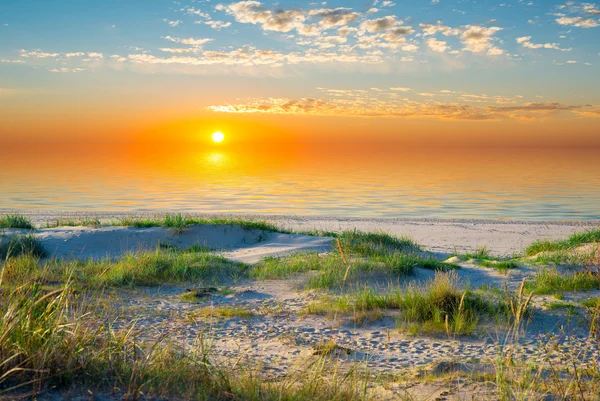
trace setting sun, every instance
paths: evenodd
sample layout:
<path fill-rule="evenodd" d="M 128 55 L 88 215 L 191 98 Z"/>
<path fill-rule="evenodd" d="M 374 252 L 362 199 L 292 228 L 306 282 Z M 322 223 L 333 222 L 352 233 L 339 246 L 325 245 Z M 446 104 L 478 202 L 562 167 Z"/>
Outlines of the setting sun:
<path fill-rule="evenodd" d="M 212 140 L 216 143 L 222 143 L 225 137 L 223 133 L 218 131 L 212 134 Z"/>

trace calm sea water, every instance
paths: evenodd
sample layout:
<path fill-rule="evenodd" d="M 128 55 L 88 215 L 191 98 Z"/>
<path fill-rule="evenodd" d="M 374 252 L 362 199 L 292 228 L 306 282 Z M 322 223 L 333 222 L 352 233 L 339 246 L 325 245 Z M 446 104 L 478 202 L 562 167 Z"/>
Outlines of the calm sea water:
<path fill-rule="evenodd" d="M 182 152 L 76 152 L 60 151 L 15 152 L 5 148 L 0 153 L 2 164 L 0 171 L 0 208 L 88 211 L 101 210 L 130 211 L 137 210 L 197 212 L 254 213 L 372 217 L 465 218 L 541 220 L 581 220 L 600 219 L 600 150 L 451 150 L 401 149 L 383 152 L 337 152 L 333 151 L 259 152 L 229 151 L 218 148 Z"/>

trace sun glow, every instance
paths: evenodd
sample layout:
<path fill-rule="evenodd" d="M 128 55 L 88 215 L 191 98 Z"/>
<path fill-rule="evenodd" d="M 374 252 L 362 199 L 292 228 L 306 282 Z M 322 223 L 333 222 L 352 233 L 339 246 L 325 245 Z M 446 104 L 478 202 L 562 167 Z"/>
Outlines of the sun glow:
<path fill-rule="evenodd" d="M 224 142 L 223 141 L 225 137 L 223 133 L 219 131 L 212 133 L 212 138 L 213 142 L 218 143 Z"/>

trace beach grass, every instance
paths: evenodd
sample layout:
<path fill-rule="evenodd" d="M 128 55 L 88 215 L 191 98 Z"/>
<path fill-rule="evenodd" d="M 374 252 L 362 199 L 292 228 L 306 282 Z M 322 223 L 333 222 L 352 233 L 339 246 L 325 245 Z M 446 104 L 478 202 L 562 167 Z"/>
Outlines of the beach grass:
<path fill-rule="evenodd" d="M 550 268 L 544 268 L 536 273 L 532 280 L 526 282 L 526 289 L 538 295 L 562 293 L 567 292 L 575 292 L 588 291 L 600 289 L 600 276 L 589 272 L 577 272 L 566 274 L 561 274 L 558 270 Z"/>
<path fill-rule="evenodd" d="M 23 393 L 33 397 L 50 389 L 57 391 L 80 392 L 87 395 L 101 391 L 129 400 L 151 397 L 203 400 L 291 400 L 304 399 L 327 400 L 366 400 L 366 385 L 370 376 L 355 374 L 339 374 L 336 368 L 322 358 L 307 362 L 305 369 L 278 381 L 261 379 L 259 367 L 248 365 L 233 367 L 218 364 L 211 356 L 208 338 L 200 337 L 190 348 L 182 349 L 172 344 L 166 335 L 144 339 L 144 331 L 136 328 L 133 322 L 119 329 L 106 320 L 107 308 L 103 302 L 95 303 L 90 297 L 84 303 L 75 293 L 69 282 L 50 292 L 43 290 L 38 282 L 29 281 L 15 289 L 8 288 L 0 281 L 0 291 L 4 295 L 0 301 L 0 312 L 3 317 L 0 327 L 0 364 L 3 373 L 0 377 L 0 397 L 21 397 Z"/>
<path fill-rule="evenodd" d="M 41 241 L 34 236 L 29 234 L 27 235 L 0 235 L 0 259 L 5 259 L 16 256 L 23 255 L 30 255 L 36 257 L 45 257 L 47 253 L 46 252 Z"/>
<path fill-rule="evenodd" d="M 127 226 L 139 228 L 160 227 L 168 227 L 180 232 L 187 227 L 195 225 L 225 225 L 238 226 L 250 230 L 258 230 L 276 232 L 289 233 L 289 231 L 266 221 L 240 218 L 236 217 L 228 218 L 203 218 L 190 216 L 186 216 L 182 214 L 172 214 L 168 213 L 161 217 L 152 218 L 130 217 L 124 217 L 113 223 L 113 225 L 122 226 Z"/>
<path fill-rule="evenodd" d="M 205 252 L 185 252 L 159 249 L 152 251 L 130 253 L 117 260 L 108 259 L 100 260 L 49 260 L 39 261 L 38 257 L 30 253 L 8 259 L 5 264 L 9 269 L 18 270 L 23 266 L 39 266 L 32 273 L 42 281 L 63 282 L 71 280 L 75 286 L 91 288 L 114 287 L 155 286 L 167 283 L 178 283 L 182 282 L 206 285 L 215 285 L 234 282 L 247 276 L 247 266 L 242 264 L 229 261 L 220 256 Z"/>
<path fill-rule="evenodd" d="M 600 228 L 596 229 L 592 229 L 572 235 L 566 239 L 553 241 L 551 240 L 542 240 L 536 241 L 527 247 L 525 251 L 526 256 L 532 256 L 544 252 L 551 252 L 572 250 L 585 244 L 600 242 Z"/>
<path fill-rule="evenodd" d="M 0 217 L 0 229 L 34 229 L 33 225 L 29 219 L 26 216 L 18 214 L 8 214 Z"/>
<path fill-rule="evenodd" d="M 408 237 L 398 237 L 385 233 L 366 233 L 353 230 L 336 234 L 336 240 L 330 253 L 320 255 L 316 253 L 301 253 L 280 258 L 266 258 L 256 265 L 251 271 L 251 276 L 258 279 L 271 279 L 284 278 L 298 273 L 315 272 L 317 273 L 307 281 L 306 287 L 314 289 L 318 288 L 327 289 L 353 282 L 367 274 L 386 274 L 396 278 L 411 274 L 416 267 L 434 270 L 450 270 L 461 268 L 457 265 L 442 262 L 422 252 L 421 247 Z"/>
<path fill-rule="evenodd" d="M 480 266 L 496 269 L 502 272 L 506 272 L 512 269 L 516 269 L 520 267 L 520 264 L 513 260 L 479 260 L 474 263 Z"/>
<path fill-rule="evenodd" d="M 218 306 L 207 306 L 195 311 L 189 315 L 191 319 L 199 319 L 222 318 L 227 318 L 238 317 L 242 318 L 247 319 L 254 317 L 254 313 L 247 309 L 241 307 L 228 305 L 222 305 Z"/>
<path fill-rule="evenodd" d="M 509 318 L 508 301 L 505 297 L 499 301 L 461 287 L 456 272 L 449 272 L 436 272 L 434 279 L 430 280 L 423 285 L 411 285 L 405 288 L 391 288 L 383 292 L 365 288 L 354 293 L 336 296 L 326 295 L 320 299 L 309 303 L 302 313 L 327 316 L 331 318 L 350 315 L 357 323 L 357 317 L 367 316 L 374 311 L 378 312 L 375 316 L 381 318 L 386 310 L 398 310 L 402 313 L 398 319 L 398 328 L 413 334 L 435 334 L 466 335 L 474 333 L 480 319 L 499 317 L 505 320 Z"/>

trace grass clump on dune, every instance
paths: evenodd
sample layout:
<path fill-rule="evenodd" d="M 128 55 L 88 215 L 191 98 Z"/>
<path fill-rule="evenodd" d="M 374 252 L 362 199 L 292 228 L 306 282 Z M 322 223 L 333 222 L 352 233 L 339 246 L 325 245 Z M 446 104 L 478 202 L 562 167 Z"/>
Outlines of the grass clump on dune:
<path fill-rule="evenodd" d="M 421 247 L 408 237 L 399 237 L 383 232 L 377 232 L 371 233 L 354 230 L 345 231 L 336 236 L 339 241 L 344 251 L 352 255 L 363 257 L 380 256 L 385 256 L 391 253 L 413 253 L 421 251 Z"/>
<path fill-rule="evenodd" d="M 267 258 L 255 266 L 250 273 L 252 277 L 260 279 L 274 279 L 287 277 L 293 274 L 314 271 L 318 273 L 307 282 L 307 288 L 330 288 L 343 285 L 347 281 L 351 283 L 368 274 L 388 275 L 394 277 L 404 276 L 412 273 L 414 268 L 418 267 L 435 270 L 452 270 L 460 267 L 456 265 L 442 262 L 422 254 L 419 246 L 409 239 L 397 237 L 383 233 L 364 233 L 354 230 L 338 234 L 331 253 L 324 255 L 319 255 L 315 253 L 304 253 L 281 258 Z"/>
<path fill-rule="evenodd" d="M 176 282 L 201 282 L 205 284 L 216 284 L 245 277 L 246 267 L 242 264 L 231 262 L 220 256 L 205 252 L 183 252 L 156 249 L 156 251 L 132 253 L 128 254 L 116 261 L 107 260 L 99 261 L 73 261 L 66 265 L 62 263 L 56 263 L 57 268 L 62 271 L 62 277 L 72 273 L 74 281 L 92 286 L 100 285 L 117 286 L 150 286 Z"/>
<path fill-rule="evenodd" d="M 512 260 L 482 260 L 475 263 L 478 264 L 477 265 L 490 268 L 496 269 L 502 272 L 507 272 L 508 270 L 515 269 L 519 268 L 520 266 L 518 263 Z"/>
<path fill-rule="evenodd" d="M 4 265 L 7 271 L 27 272 L 23 279 L 33 278 L 42 282 L 62 283 L 71 280 L 75 286 L 86 288 L 149 286 L 180 282 L 193 282 L 205 285 L 214 285 L 234 281 L 247 276 L 247 269 L 245 265 L 229 261 L 220 256 L 211 254 L 207 252 L 182 252 L 158 249 L 154 251 L 131 253 L 117 260 L 89 260 L 85 261 L 75 260 L 47 260 L 40 263 L 37 257 L 28 253 L 17 257 L 12 257 L 5 260 Z"/>
<path fill-rule="evenodd" d="M 213 318 L 231 318 L 238 317 L 246 319 L 251 319 L 255 314 L 250 310 L 239 307 L 233 306 L 208 306 L 194 312 L 189 316 L 192 318 L 208 319 Z"/>
<path fill-rule="evenodd" d="M 600 289 L 600 277 L 590 272 L 577 272 L 563 276 L 557 269 L 543 269 L 537 273 L 532 281 L 526 283 L 526 289 L 538 295 L 561 293 L 562 292 L 571 292 L 588 291 Z"/>
<path fill-rule="evenodd" d="M 455 335 L 467 335 L 473 333 L 481 319 L 487 316 L 492 317 L 498 314 L 506 315 L 505 311 L 506 305 L 504 301 L 494 302 L 468 290 L 462 289 L 459 284 L 459 279 L 455 272 L 437 272 L 434 279 L 421 286 L 410 286 L 405 289 L 393 289 L 384 293 L 376 293 L 372 288 L 366 288 L 354 294 L 343 295 L 336 297 L 327 296 L 308 305 L 303 313 L 322 315 L 333 317 L 346 315 L 353 317 L 356 323 L 358 318 L 367 320 L 373 314 L 378 318 L 383 315 L 382 311 L 387 309 L 398 310 L 402 313 L 398 319 L 399 327 L 413 334 L 420 333 L 443 333 Z"/>
<path fill-rule="evenodd" d="M 250 230 L 254 229 L 259 230 L 277 232 L 288 232 L 281 228 L 265 221 L 237 218 L 201 218 L 189 216 L 185 216 L 181 214 L 167 214 L 160 218 L 148 218 L 126 217 L 119 220 L 115 225 L 128 226 L 139 228 L 160 227 L 168 227 L 180 232 L 188 226 L 197 225 L 227 225 L 238 226 Z"/>
<path fill-rule="evenodd" d="M 571 250 L 579 246 L 590 243 L 600 242 L 600 228 L 598 229 L 594 229 L 583 232 L 573 234 L 568 239 L 554 241 L 548 240 L 540 240 L 533 243 L 526 248 L 525 252 L 526 256 L 532 256 L 544 252 L 550 252 Z"/>
<path fill-rule="evenodd" d="M 32 235 L 11 235 L 7 236 L 0 236 L 0 258 L 5 259 L 22 255 L 29 255 L 37 257 L 42 257 L 46 256 L 46 252 L 40 240 Z"/>
<path fill-rule="evenodd" d="M 0 216 L 0 228 L 29 229 L 34 229 L 34 227 L 30 220 L 24 215 L 12 214 Z"/>

